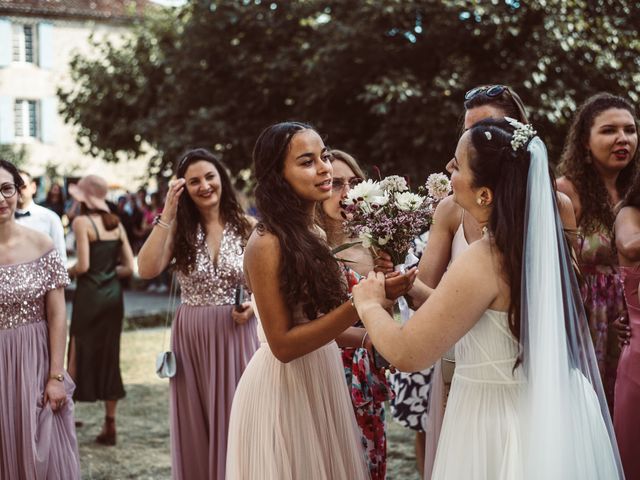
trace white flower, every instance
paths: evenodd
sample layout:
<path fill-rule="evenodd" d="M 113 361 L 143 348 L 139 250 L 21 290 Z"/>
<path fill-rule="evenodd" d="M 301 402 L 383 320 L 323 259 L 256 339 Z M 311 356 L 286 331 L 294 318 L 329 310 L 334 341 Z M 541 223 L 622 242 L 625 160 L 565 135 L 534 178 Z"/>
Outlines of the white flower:
<path fill-rule="evenodd" d="M 395 175 L 392 175 L 385 178 L 380 182 L 380 186 L 386 191 L 391 192 L 403 192 L 409 189 L 406 181 L 404 177 L 399 176 Z"/>
<path fill-rule="evenodd" d="M 409 192 L 405 192 L 395 195 L 395 204 L 398 209 L 404 211 L 415 211 L 421 206 L 425 199 L 423 196 Z"/>
<path fill-rule="evenodd" d="M 346 202 L 349 203 L 357 203 L 362 201 L 368 204 L 384 205 L 388 202 L 388 198 L 378 182 L 375 182 L 371 180 L 362 182 L 348 191 Z"/>
<path fill-rule="evenodd" d="M 536 135 L 537 133 L 530 124 L 524 124 L 512 118 L 508 117 L 504 117 L 507 122 L 515 129 L 510 143 L 513 151 L 516 151 L 520 148 L 527 145 L 528 141 Z"/>
<path fill-rule="evenodd" d="M 370 248 L 372 245 L 372 240 L 373 240 L 370 229 L 365 227 L 360 233 L 358 238 L 361 242 L 363 247 L 366 248 Z"/>
<path fill-rule="evenodd" d="M 435 173 L 428 176 L 426 183 L 426 187 L 431 197 L 437 200 L 440 200 L 446 197 L 450 193 L 451 189 L 451 183 L 449 179 L 445 174 L 441 173 Z"/>
<path fill-rule="evenodd" d="M 377 242 L 379 246 L 383 246 L 387 244 L 392 238 L 392 235 L 386 235 L 388 236 L 380 237 Z"/>

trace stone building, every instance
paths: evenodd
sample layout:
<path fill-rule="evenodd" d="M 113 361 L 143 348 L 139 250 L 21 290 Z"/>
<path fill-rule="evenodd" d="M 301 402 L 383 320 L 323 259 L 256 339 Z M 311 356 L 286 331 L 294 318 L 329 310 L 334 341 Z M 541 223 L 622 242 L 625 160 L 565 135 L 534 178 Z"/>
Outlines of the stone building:
<path fill-rule="evenodd" d="M 132 159 L 112 164 L 85 154 L 77 144 L 74 127 L 65 124 L 58 112 L 57 88 L 70 83 L 69 63 L 75 52 L 93 54 L 88 40 L 91 35 L 98 40 L 108 39 L 116 41 L 128 32 L 135 17 L 151 4 L 146 0 L 0 0 L 0 143 L 24 148 L 26 152 L 25 167 L 36 176 L 43 175 L 47 170 L 54 171 L 60 178 L 76 178 L 88 173 L 96 173 L 104 176 L 112 186 L 133 189 L 145 178 L 147 162 L 143 159 Z"/>

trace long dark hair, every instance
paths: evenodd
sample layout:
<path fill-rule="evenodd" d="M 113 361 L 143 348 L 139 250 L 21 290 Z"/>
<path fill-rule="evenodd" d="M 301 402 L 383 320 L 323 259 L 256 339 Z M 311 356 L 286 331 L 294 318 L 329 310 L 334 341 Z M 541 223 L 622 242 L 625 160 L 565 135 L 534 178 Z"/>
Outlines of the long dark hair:
<path fill-rule="evenodd" d="M 566 176 L 573 184 L 579 196 L 582 209 L 579 225 L 586 234 L 595 232 L 598 228 L 603 228 L 608 232 L 612 232 L 615 219 L 612 202 L 603 180 L 593 165 L 593 161 L 588 162 L 589 154 L 587 145 L 589 140 L 591 129 L 597 116 L 609 109 L 620 109 L 627 110 L 632 116 L 637 129 L 638 123 L 634 107 L 630 102 L 623 98 L 607 93 L 599 93 L 586 100 L 579 109 L 575 116 L 566 139 L 559 167 L 560 173 Z M 620 196 L 624 197 L 638 168 L 639 149 L 636 149 L 635 155 L 627 166 L 620 171 L 616 183 L 616 187 Z"/>
<path fill-rule="evenodd" d="M 192 164 L 201 161 L 206 161 L 214 165 L 220 177 L 221 188 L 220 205 L 220 214 L 223 221 L 232 225 L 245 241 L 251 232 L 251 226 L 244 213 L 237 199 L 227 168 L 214 154 L 203 148 L 197 148 L 186 152 L 180 159 L 176 173 L 177 178 L 184 178 L 187 170 Z M 195 266 L 197 243 L 198 224 L 206 232 L 206 227 L 195 204 L 187 192 L 183 192 L 179 200 L 177 214 L 177 224 L 174 250 L 175 268 L 188 275 Z"/>
<path fill-rule="evenodd" d="M 299 122 L 285 122 L 270 126 L 260 134 L 253 151 L 254 169 L 257 180 L 255 192 L 256 205 L 260 213 L 261 220 L 257 228 L 259 233 L 270 232 L 278 238 L 281 251 L 281 266 L 279 274 L 280 289 L 288 305 L 292 306 L 302 304 L 305 315 L 312 320 L 322 313 L 326 313 L 340 305 L 346 298 L 346 292 L 343 286 L 341 271 L 326 242 L 310 230 L 308 214 L 302 201 L 283 177 L 284 162 L 290 147 L 290 142 L 295 134 L 313 127 Z"/>
<path fill-rule="evenodd" d="M 501 265 L 504 278 L 510 286 L 509 327 L 513 335 L 520 341 L 520 319 L 522 271 L 525 227 L 524 223 L 530 155 L 525 145 L 513 151 L 511 144 L 514 129 L 505 119 L 487 119 L 479 122 L 470 129 L 471 150 L 469 163 L 473 176 L 473 188 L 486 187 L 493 191 L 493 207 L 488 223 L 488 227 L 493 236 L 494 244 L 501 254 Z"/>
<path fill-rule="evenodd" d="M 87 215 L 96 214 L 100 216 L 103 224 L 106 231 L 111 231 L 115 229 L 119 226 L 120 222 L 119 218 L 117 215 L 110 212 L 106 212 L 103 210 L 92 209 L 88 207 L 85 203 L 81 202 L 80 207 L 80 215 Z"/>
<path fill-rule="evenodd" d="M 0 159 L 0 169 L 3 169 L 9 172 L 13 178 L 13 181 L 19 193 L 22 188 L 24 188 L 25 184 L 21 176 L 19 171 L 16 166 L 12 163 L 3 159 Z"/>

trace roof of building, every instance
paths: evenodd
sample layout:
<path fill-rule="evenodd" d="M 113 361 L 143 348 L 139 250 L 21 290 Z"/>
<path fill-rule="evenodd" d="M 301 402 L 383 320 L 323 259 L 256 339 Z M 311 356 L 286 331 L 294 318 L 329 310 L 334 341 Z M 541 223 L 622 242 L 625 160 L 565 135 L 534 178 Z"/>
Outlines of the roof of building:
<path fill-rule="evenodd" d="M 66 18 L 83 18 L 87 19 L 121 21 L 131 19 L 142 14 L 144 10 L 153 3 L 149 0 L 0 0 L 0 15 L 4 14 Z"/>

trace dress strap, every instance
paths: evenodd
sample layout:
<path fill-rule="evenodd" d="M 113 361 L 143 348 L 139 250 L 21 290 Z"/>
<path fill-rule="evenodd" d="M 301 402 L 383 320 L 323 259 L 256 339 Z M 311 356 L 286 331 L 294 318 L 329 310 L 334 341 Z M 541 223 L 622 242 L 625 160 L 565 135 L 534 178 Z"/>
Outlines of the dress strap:
<path fill-rule="evenodd" d="M 96 234 L 97 240 L 100 241 L 100 236 L 96 225 L 90 215 L 87 215 L 87 216 L 93 227 Z"/>

